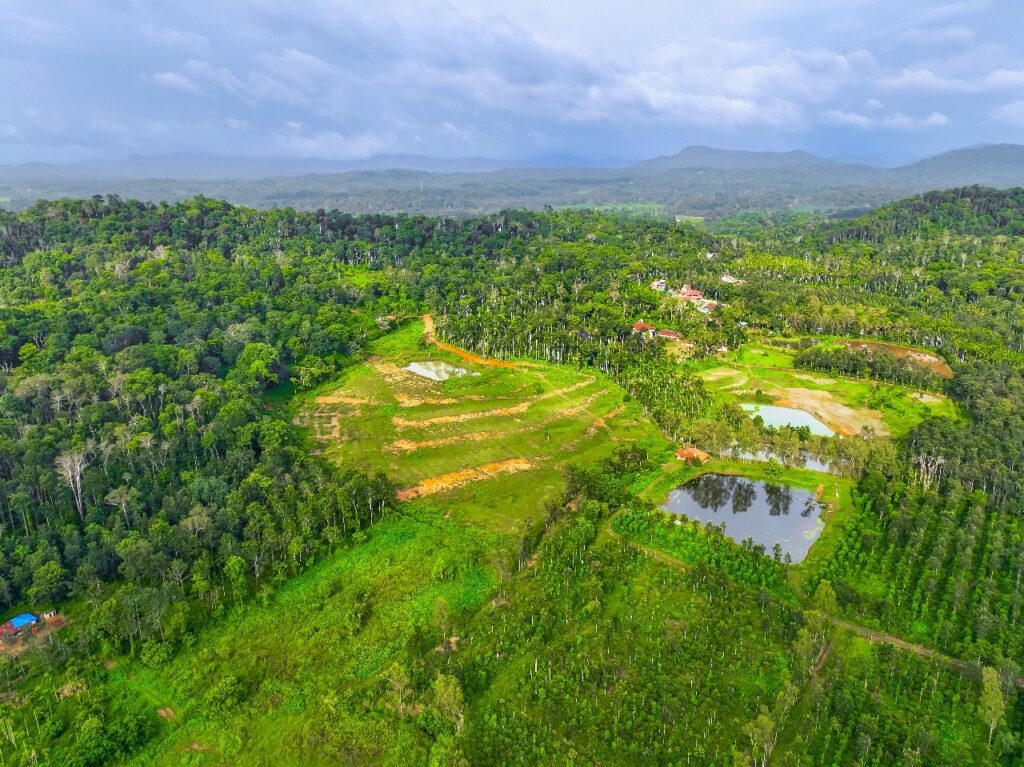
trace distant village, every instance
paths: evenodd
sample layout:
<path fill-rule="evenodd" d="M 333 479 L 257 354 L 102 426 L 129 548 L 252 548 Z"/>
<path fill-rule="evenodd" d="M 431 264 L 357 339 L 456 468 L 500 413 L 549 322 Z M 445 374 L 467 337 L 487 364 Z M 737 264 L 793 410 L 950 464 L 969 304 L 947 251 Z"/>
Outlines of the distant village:
<path fill-rule="evenodd" d="M 650 288 L 656 292 L 666 294 L 681 301 L 689 303 L 701 313 L 710 315 L 723 305 L 717 301 L 705 297 L 704 292 L 687 283 L 677 288 L 671 288 L 665 279 L 657 279 L 650 283 Z M 690 340 L 682 338 L 679 332 L 671 329 L 659 328 L 642 320 L 633 325 L 632 330 L 634 334 L 640 334 L 650 338 L 659 338 L 677 344 L 680 349 L 690 351 L 695 350 L 695 344 Z M 732 285 L 742 285 L 746 282 L 729 274 L 724 274 L 719 278 L 722 283 Z M 723 344 L 714 351 L 724 353 L 730 350 Z"/>
<path fill-rule="evenodd" d="M 710 315 L 722 305 L 720 302 L 706 298 L 703 292 L 687 283 L 678 288 L 670 288 L 665 279 L 657 279 L 650 283 L 650 288 L 656 292 L 670 295 L 678 300 L 692 304 L 699 312 Z M 662 329 L 643 321 L 634 324 L 632 329 L 634 334 L 642 334 L 650 338 L 659 338 L 677 344 L 682 349 L 690 351 L 695 350 L 695 345 L 692 341 L 682 338 L 676 330 Z M 676 453 L 676 459 L 696 466 L 705 462 L 711 457 L 708 453 L 693 446 L 683 446 Z M 720 278 L 721 283 L 731 285 L 745 285 L 744 280 L 725 273 Z M 724 344 L 714 350 L 719 353 L 727 353 L 730 349 Z M 705 257 L 711 259 L 715 257 L 715 253 L 706 253 Z"/>

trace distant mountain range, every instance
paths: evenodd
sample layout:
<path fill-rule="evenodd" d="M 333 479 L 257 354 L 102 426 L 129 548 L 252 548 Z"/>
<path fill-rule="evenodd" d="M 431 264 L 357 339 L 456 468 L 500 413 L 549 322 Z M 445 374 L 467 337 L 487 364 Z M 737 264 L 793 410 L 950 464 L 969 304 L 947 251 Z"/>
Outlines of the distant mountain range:
<path fill-rule="evenodd" d="M 478 214 L 511 207 L 592 206 L 655 214 L 716 216 L 746 210 L 817 210 L 838 215 L 858 212 L 907 195 L 931 190 L 976 185 L 1004 188 L 1024 185 L 1024 145 L 1000 144 L 957 149 L 894 168 L 830 160 L 804 151 L 756 152 L 689 146 L 675 154 L 631 163 L 620 161 L 592 162 L 566 155 L 527 162 L 512 162 L 479 157 L 444 159 L 412 154 L 384 155 L 353 161 L 229 157 L 197 154 L 132 156 L 124 159 L 63 165 L 36 163 L 0 166 L 0 206 L 22 209 L 39 198 L 78 197 L 109 193 L 152 200 L 171 200 L 202 194 L 256 207 L 291 206 L 307 209 L 334 207 L 353 212 L 398 212 L 455 215 Z"/>
<path fill-rule="evenodd" d="M 685 148 L 676 154 L 654 158 L 631 164 L 630 169 L 645 171 L 666 171 L 699 168 L 721 170 L 748 170 L 781 169 L 799 167 L 833 167 L 841 164 L 801 150 L 784 152 L 733 150 L 727 150 L 699 145 L 694 145 Z"/>

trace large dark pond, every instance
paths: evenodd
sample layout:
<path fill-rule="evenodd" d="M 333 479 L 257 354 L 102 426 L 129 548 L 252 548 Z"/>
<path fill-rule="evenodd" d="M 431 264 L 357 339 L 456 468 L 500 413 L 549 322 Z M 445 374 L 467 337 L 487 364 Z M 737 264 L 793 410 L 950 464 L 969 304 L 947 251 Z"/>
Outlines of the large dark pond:
<path fill-rule="evenodd" d="M 825 526 L 820 517 L 824 504 L 817 500 L 813 492 L 788 486 L 734 476 L 705 474 L 672 491 L 662 508 L 672 513 L 715 524 L 725 523 L 725 534 L 738 543 L 750 537 L 755 544 L 762 544 L 770 554 L 777 542 L 781 547 L 783 555 L 789 554 L 794 563 L 802 561 Z"/>

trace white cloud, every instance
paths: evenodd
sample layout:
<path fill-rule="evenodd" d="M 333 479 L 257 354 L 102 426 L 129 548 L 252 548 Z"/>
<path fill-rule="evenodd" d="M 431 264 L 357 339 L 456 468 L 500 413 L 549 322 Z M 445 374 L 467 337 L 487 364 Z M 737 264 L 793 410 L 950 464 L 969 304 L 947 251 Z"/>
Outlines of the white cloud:
<path fill-rule="evenodd" d="M 944 77 L 927 68 L 911 68 L 902 70 L 898 75 L 882 78 L 881 85 L 886 88 L 895 89 L 916 89 L 946 91 L 970 91 L 975 89 L 976 85 L 968 80 Z"/>
<path fill-rule="evenodd" d="M 147 22 L 139 25 L 139 30 L 143 36 L 160 44 L 173 47 L 197 48 L 209 46 L 207 38 L 200 34 L 167 26 L 156 25 Z"/>
<path fill-rule="evenodd" d="M 170 71 L 156 73 L 152 75 L 152 80 L 159 85 L 168 88 L 185 91 L 193 93 L 197 93 L 201 90 L 198 85 L 180 72 Z"/>
<path fill-rule="evenodd" d="M 283 156 L 299 158 L 319 158 L 336 160 L 347 159 L 362 159 L 384 151 L 390 147 L 390 143 L 386 138 L 366 132 L 347 136 L 335 130 L 324 130 L 309 134 L 303 132 L 301 124 L 288 122 L 274 136 L 277 148 Z"/>
<path fill-rule="evenodd" d="M 944 113 L 934 112 L 922 118 L 915 118 L 898 111 L 890 114 L 874 117 L 856 112 L 844 110 L 829 110 L 822 116 L 821 121 L 824 125 L 855 127 L 867 130 L 881 129 L 902 130 L 916 130 L 928 128 L 947 126 L 951 122 Z"/>
<path fill-rule="evenodd" d="M 887 116 L 879 122 L 882 127 L 898 130 L 916 130 L 934 127 L 941 127 L 949 124 L 950 120 L 944 113 L 934 112 L 923 118 L 917 118 L 907 115 L 902 112 L 896 112 Z"/>
<path fill-rule="evenodd" d="M 1024 100 L 1004 104 L 992 111 L 992 117 L 1002 122 L 1008 123 L 1013 125 L 1024 126 Z"/>
<path fill-rule="evenodd" d="M 822 120 L 826 125 L 847 126 L 851 126 L 866 129 L 871 128 L 875 122 L 871 118 L 865 115 L 850 111 L 835 109 L 825 113 Z"/>
<path fill-rule="evenodd" d="M 952 44 L 967 44 L 973 42 L 975 38 L 975 31 L 965 26 L 956 25 L 946 27 L 932 28 L 912 27 L 896 37 L 899 41 L 909 43 L 923 45 Z"/>

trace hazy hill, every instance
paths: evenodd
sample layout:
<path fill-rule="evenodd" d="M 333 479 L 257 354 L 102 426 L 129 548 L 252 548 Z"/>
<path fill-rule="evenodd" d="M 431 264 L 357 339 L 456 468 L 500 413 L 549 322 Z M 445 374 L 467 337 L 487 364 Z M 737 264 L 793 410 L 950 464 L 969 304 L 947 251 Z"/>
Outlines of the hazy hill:
<path fill-rule="evenodd" d="M 357 161 L 262 159 L 179 155 L 133 156 L 120 161 L 57 165 L 0 166 L 0 206 L 21 209 L 41 198 L 80 197 L 109 193 L 146 200 L 177 200 L 200 194 L 260 208 L 288 205 L 302 209 L 337 208 L 351 213 L 406 212 L 417 214 L 474 215 L 503 209 L 578 206 L 602 207 L 665 216 L 682 214 L 715 217 L 750 210 L 813 210 L 850 216 L 898 199 L 931 190 L 977 185 L 1001 188 L 1024 186 L 1024 145 L 991 145 L 955 150 L 894 169 L 833 161 L 805 152 L 747 152 L 691 145 L 678 153 L 624 166 L 611 160 L 594 167 L 581 158 L 562 156 L 543 158 L 528 167 L 485 158 L 438 159 L 416 155 L 384 155 Z"/>
<path fill-rule="evenodd" d="M 732 150 L 726 150 L 700 145 L 693 145 L 683 149 L 676 154 L 658 157 L 636 163 L 630 166 L 631 170 L 648 171 L 669 171 L 681 169 L 698 168 L 729 170 L 779 169 L 799 167 L 834 167 L 840 164 L 801 150 L 797 150 L 785 152 Z"/>
<path fill-rule="evenodd" d="M 1013 144 L 1000 144 L 973 147 L 949 151 L 891 171 L 909 183 L 935 187 L 945 187 L 974 184 L 1003 187 L 1024 185 L 1024 146 Z"/>

